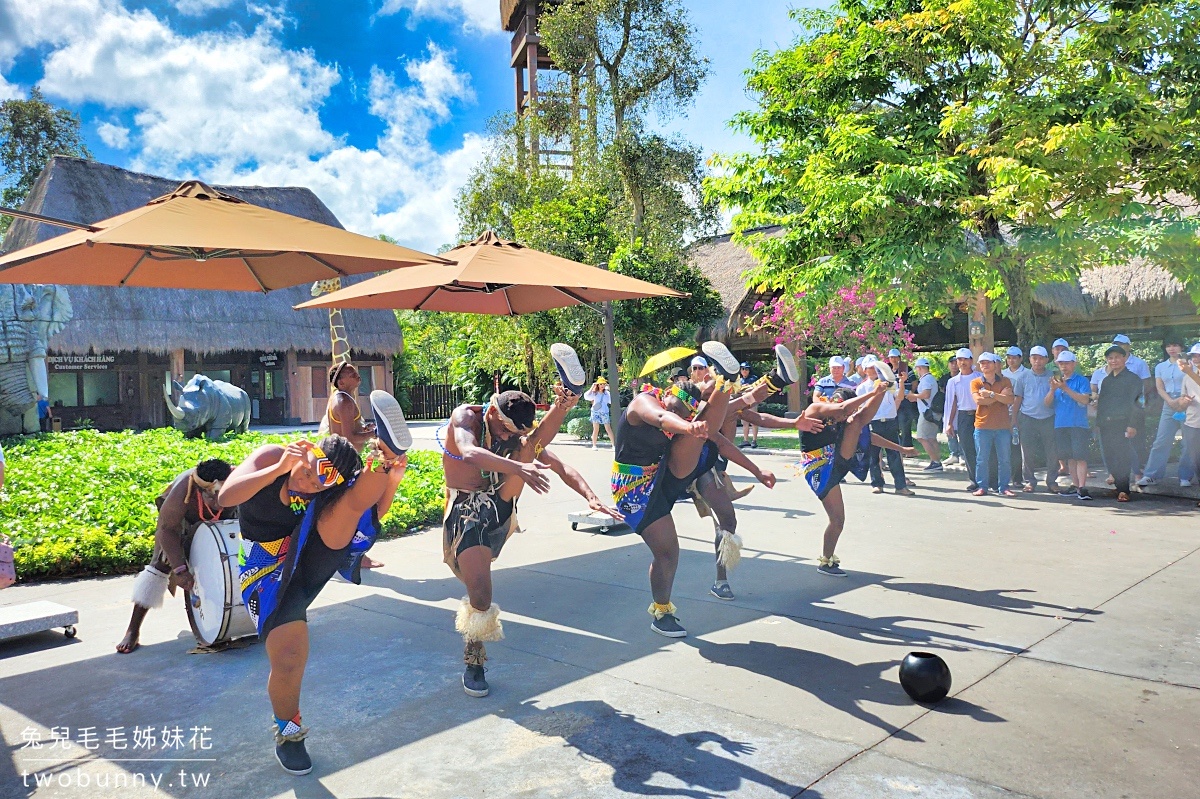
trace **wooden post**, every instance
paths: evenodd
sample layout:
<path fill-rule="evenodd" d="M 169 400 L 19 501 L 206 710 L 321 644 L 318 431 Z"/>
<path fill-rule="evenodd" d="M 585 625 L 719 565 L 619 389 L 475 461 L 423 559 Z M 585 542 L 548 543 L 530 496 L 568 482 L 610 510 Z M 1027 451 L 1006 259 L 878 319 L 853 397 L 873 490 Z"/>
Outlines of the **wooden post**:
<path fill-rule="evenodd" d="M 990 303 L 984 292 L 980 291 L 975 296 L 970 305 L 969 322 L 969 347 L 975 356 L 976 364 L 981 353 L 993 350 L 995 345 L 993 316 L 991 310 Z"/>
<path fill-rule="evenodd" d="M 287 383 L 287 424 L 301 424 L 307 415 L 305 406 L 311 406 L 311 400 L 307 400 L 301 395 L 307 392 L 302 391 L 298 364 L 297 351 L 293 348 L 289 348 L 285 355 L 285 372 Z M 311 393 L 311 379 L 309 384 L 307 393 Z"/>
<path fill-rule="evenodd" d="M 183 382 L 185 358 L 185 353 L 183 349 L 171 350 L 170 357 L 169 368 L 172 380 Z"/>

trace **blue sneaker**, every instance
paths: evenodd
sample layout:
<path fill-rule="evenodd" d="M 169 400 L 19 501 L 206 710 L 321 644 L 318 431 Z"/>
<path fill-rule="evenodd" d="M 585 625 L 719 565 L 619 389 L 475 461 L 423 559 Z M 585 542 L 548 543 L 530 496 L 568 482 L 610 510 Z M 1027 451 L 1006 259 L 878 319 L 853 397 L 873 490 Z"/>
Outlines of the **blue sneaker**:
<path fill-rule="evenodd" d="M 376 426 L 376 435 L 381 442 L 396 455 L 404 454 L 413 445 L 413 439 L 405 420 L 400 404 L 391 394 L 381 390 L 374 390 L 370 396 L 370 403 L 374 414 Z"/>
<path fill-rule="evenodd" d="M 560 379 L 565 389 L 578 396 L 582 396 L 588 381 L 586 373 L 574 349 L 567 344 L 555 343 L 550 348 L 550 352 Z"/>

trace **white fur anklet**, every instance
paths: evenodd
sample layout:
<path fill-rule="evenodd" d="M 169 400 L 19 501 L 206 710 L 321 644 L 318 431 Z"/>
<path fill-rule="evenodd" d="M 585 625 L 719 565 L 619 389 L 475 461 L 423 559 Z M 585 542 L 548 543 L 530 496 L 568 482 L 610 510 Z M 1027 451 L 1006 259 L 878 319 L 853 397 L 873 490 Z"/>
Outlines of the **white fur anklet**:
<path fill-rule="evenodd" d="M 741 558 L 742 540 L 737 534 L 720 528 L 719 533 L 721 539 L 719 544 L 717 557 L 718 563 L 728 570 L 733 570 L 739 563 Z"/>
<path fill-rule="evenodd" d="M 132 600 L 134 604 L 147 609 L 155 609 L 163 607 L 164 599 L 168 585 L 168 575 L 148 565 L 137 576 L 133 585 L 132 594 Z"/>
<path fill-rule="evenodd" d="M 502 640 L 504 636 L 502 625 L 499 619 L 500 608 L 494 603 L 485 611 L 479 611 L 471 605 L 468 597 L 463 597 L 456 617 L 455 628 L 463 636 L 464 642 L 490 642 Z"/>

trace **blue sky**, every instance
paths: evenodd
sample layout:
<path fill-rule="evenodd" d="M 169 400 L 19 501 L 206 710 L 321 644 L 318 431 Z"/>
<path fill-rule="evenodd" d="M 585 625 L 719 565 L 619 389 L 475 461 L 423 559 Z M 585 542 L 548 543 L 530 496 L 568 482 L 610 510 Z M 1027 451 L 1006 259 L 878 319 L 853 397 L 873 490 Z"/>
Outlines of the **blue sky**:
<path fill-rule="evenodd" d="M 487 120 L 513 107 L 513 78 L 508 62 L 510 36 L 499 29 L 499 0 L 285 0 L 275 4 L 233 0 L 0 0 L 0 98 L 25 95 L 36 84 L 51 101 L 80 113 L 86 139 L 98 160 L 170 177 L 197 177 L 218 183 L 310 186 L 349 228 L 370 234 L 386 232 L 413 246 L 433 251 L 455 237 L 454 196 L 485 150 Z M 742 75 L 754 50 L 788 45 L 799 30 L 787 17 L 790 7 L 826 4 L 820 0 L 758 0 L 737 4 L 712 0 L 687 2 L 712 69 L 711 77 L 687 115 L 659 122 L 664 129 L 682 134 L 708 152 L 742 149 L 749 144 L 726 125 L 731 115 L 748 105 Z"/>

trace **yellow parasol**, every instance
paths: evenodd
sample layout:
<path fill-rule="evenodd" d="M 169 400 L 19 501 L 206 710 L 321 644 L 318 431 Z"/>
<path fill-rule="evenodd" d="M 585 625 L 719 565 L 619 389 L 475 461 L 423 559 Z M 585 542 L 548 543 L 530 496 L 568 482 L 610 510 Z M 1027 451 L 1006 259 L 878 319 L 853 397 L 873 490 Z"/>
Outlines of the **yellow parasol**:
<path fill-rule="evenodd" d="M 673 347 L 648 358 L 638 376 L 641 377 L 650 374 L 678 361 L 695 354 L 697 350 L 693 348 L 683 347 Z"/>

